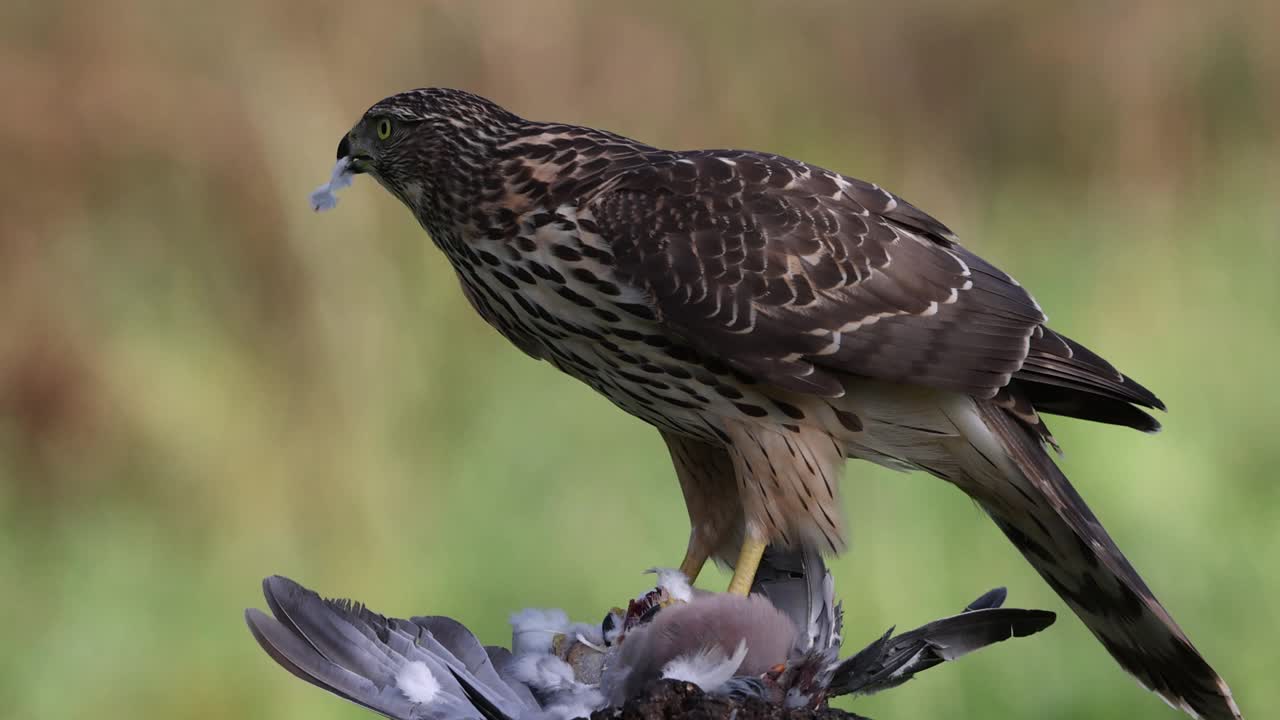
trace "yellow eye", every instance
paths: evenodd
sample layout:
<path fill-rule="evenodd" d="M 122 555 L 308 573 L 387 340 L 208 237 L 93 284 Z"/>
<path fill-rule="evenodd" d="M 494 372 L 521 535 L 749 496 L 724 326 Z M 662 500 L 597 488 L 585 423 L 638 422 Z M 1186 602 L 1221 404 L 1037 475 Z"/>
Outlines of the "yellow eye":
<path fill-rule="evenodd" d="M 390 120 L 385 118 L 379 120 L 376 129 L 379 140 L 385 140 L 389 138 L 392 132 L 392 124 Z"/>

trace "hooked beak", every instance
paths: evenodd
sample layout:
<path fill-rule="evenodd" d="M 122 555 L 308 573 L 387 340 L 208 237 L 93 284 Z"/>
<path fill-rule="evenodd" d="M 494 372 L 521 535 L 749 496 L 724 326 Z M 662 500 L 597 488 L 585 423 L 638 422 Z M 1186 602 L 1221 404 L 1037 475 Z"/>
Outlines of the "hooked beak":
<path fill-rule="evenodd" d="M 350 158 L 351 161 L 350 166 L 352 172 L 358 174 L 367 172 L 371 158 L 364 154 L 356 155 L 352 154 L 350 134 L 345 134 L 337 146 L 336 158 L 340 160 L 344 158 Z"/>

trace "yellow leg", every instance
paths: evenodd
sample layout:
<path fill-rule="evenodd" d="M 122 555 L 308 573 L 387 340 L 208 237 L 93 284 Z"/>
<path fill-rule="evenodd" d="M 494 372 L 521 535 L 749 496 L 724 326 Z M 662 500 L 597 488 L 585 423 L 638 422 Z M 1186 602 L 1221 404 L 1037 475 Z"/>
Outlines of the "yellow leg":
<path fill-rule="evenodd" d="M 680 566 L 680 570 L 685 574 L 688 580 L 691 585 L 695 582 L 701 570 L 707 561 L 708 557 L 708 552 L 699 545 L 695 545 L 694 541 L 689 543 L 685 557 Z"/>
<path fill-rule="evenodd" d="M 744 596 L 748 595 L 767 545 L 765 541 L 748 536 L 743 543 L 727 592 L 733 594 Z"/>

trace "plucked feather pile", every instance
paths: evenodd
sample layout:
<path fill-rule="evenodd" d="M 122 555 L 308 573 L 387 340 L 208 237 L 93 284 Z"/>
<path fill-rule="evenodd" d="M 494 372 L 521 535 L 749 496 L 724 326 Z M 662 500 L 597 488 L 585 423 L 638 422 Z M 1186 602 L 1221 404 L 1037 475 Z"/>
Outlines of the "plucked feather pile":
<path fill-rule="evenodd" d="M 485 646 L 459 621 L 439 616 L 388 618 L 352 601 L 327 599 L 279 575 L 263 581 L 269 615 L 253 608 L 245 612 L 250 631 L 273 660 L 298 677 L 340 697 L 396 720 L 473 718 L 538 720 L 581 717 L 623 705 L 665 679 L 694 683 L 705 693 L 735 701 L 766 703 L 780 710 L 822 709 L 831 697 L 874 693 L 900 685 L 926 669 L 1006 639 L 1034 634 L 1055 622 L 1051 611 L 1003 609 L 1004 589 L 991 590 L 959 613 L 894 636 L 892 629 L 854 655 L 840 661 L 841 611 L 834 599 L 832 579 L 816 556 L 804 559 L 799 572 L 785 569 L 787 558 L 774 558 L 749 597 L 692 590 L 679 572 L 660 572 L 658 586 L 608 615 L 601 625 L 574 623 L 560 610 L 523 610 L 512 615 L 512 648 Z"/>

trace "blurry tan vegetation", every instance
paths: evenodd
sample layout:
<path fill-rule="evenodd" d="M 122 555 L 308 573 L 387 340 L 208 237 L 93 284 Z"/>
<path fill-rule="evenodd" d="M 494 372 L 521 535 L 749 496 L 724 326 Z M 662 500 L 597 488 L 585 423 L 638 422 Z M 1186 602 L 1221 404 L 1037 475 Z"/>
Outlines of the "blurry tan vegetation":
<path fill-rule="evenodd" d="M 338 138 L 374 100 L 414 85 L 454 85 L 488 95 L 525 116 L 598 125 L 670 147 L 737 146 L 781 152 L 882 183 L 939 216 L 980 252 L 1030 285 L 1059 328 L 1105 354 L 1160 393 L 1173 409 L 1159 437 L 1057 420 L 1069 474 L 1255 718 L 1280 704 L 1273 676 L 1280 581 L 1279 396 L 1273 386 L 1280 299 L 1280 3 L 767 2 L 763 3 L 61 2 L 15 1 L 0 9 L 0 484 L 0 694 L 11 717 L 365 718 L 278 671 L 254 646 L 239 610 L 259 603 L 258 578 L 279 571 L 330 593 L 351 592 L 387 613 L 452 613 L 500 642 L 507 611 L 525 605 L 559 605 L 586 619 L 644 587 L 640 568 L 678 562 L 687 530 L 678 491 L 657 436 L 589 392 L 511 349 L 467 308 L 446 263 L 392 198 L 361 179 L 334 213 L 313 216 L 304 196 L 327 175 Z M 1066 610 L 982 516 L 939 481 L 855 466 L 844 483 L 854 550 L 835 564 L 853 640 L 935 617 L 996 584 L 1009 584 L 1014 604 Z M 1174 717 L 1134 688 L 1072 617 L 1045 635 L 977 657 L 855 709 L 877 717 Z"/>

